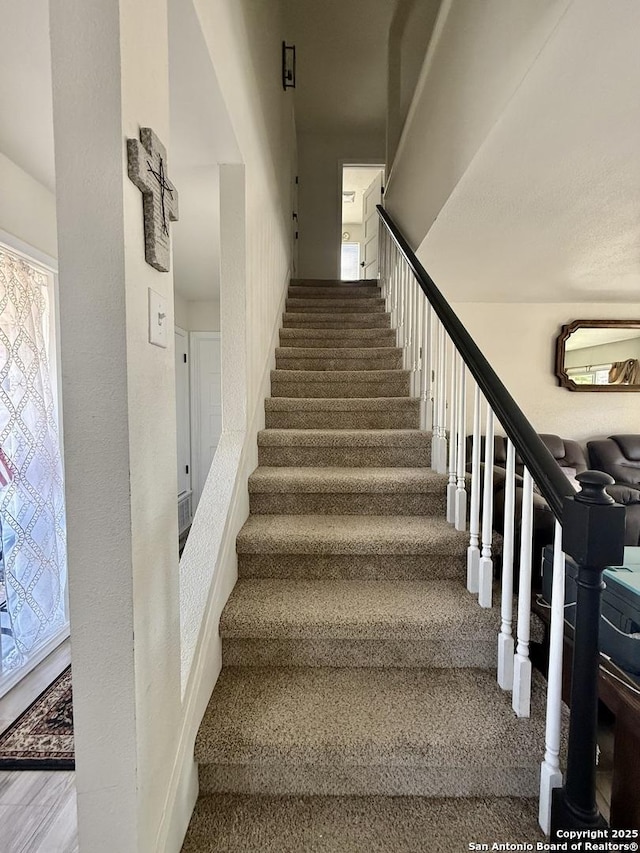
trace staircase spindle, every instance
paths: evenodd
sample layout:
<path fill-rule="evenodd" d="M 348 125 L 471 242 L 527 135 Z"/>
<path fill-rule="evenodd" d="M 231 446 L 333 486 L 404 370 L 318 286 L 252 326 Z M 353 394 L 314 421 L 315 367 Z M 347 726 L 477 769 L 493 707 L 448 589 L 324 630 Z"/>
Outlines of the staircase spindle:
<path fill-rule="evenodd" d="M 518 717 L 530 717 L 531 680 L 532 668 L 529 656 L 532 560 L 533 482 L 530 472 L 525 466 L 523 482 L 518 601 L 517 645 L 514 663 L 512 707 Z"/>
<path fill-rule="evenodd" d="M 466 430 L 466 368 L 462 357 L 458 354 L 457 358 L 459 371 L 458 376 L 457 430 L 457 483 L 455 505 L 455 526 L 457 530 L 462 531 L 466 530 L 467 503 L 466 480 L 466 442 L 465 438 Z"/>
<path fill-rule="evenodd" d="M 446 426 L 447 404 L 447 385 L 446 381 L 447 371 L 447 335 L 443 325 L 440 323 L 441 345 L 440 393 L 439 446 L 438 472 L 442 474 L 447 473 L 447 436 Z"/>
<path fill-rule="evenodd" d="M 399 253 L 397 248 L 394 244 L 392 251 L 390 261 L 390 287 L 391 317 L 391 325 L 396 331 L 396 340 L 399 346 L 400 339 L 398 329 L 398 270 L 400 259 Z"/>
<path fill-rule="evenodd" d="M 492 554 L 493 504 L 494 430 L 494 414 L 491 406 L 487 403 L 487 412 L 484 463 L 484 480 L 482 514 L 482 548 L 479 563 L 479 587 L 478 600 L 481 607 L 488 608 L 492 607 L 493 565 Z"/>
<path fill-rule="evenodd" d="M 436 373 L 435 383 L 436 395 L 434 414 L 435 421 L 432 439 L 432 466 L 437 473 L 444 473 L 443 460 L 447 451 L 443 452 L 444 416 L 446 403 L 444 394 L 445 380 L 445 335 L 444 328 L 438 319 L 437 324 L 437 340 Z"/>
<path fill-rule="evenodd" d="M 412 288 L 414 308 L 414 333 L 412 386 L 411 394 L 415 397 L 420 397 L 421 345 L 423 338 L 422 328 L 423 318 L 422 303 L 426 301 L 418 284 L 412 274 Z"/>
<path fill-rule="evenodd" d="M 562 548 L 562 530 L 560 524 L 555 521 L 550 636 L 546 712 L 545 756 L 541 766 L 539 811 L 539 823 L 546 835 L 550 834 L 551 818 L 552 790 L 562 786 L 563 779 L 559 759 L 561 735 L 562 701 L 562 679 L 564 632 L 565 558 Z"/>
<path fill-rule="evenodd" d="M 427 299 L 422 298 L 422 333 L 421 338 L 422 342 L 421 363 L 421 402 L 420 421 L 422 429 L 428 431 L 433 429 L 433 410 L 431 384 L 432 376 L 432 343 L 433 339 L 432 330 L 432 314 L 431 307 Z"/>
<path fill-rule="evenodd" d="M 511 441 L 507 438 L 506 473 L 505 483 L 503 547 L 502 558 L 501 624 L 498 640 L 498 660 L 497 677 L 498 685 L 504 690 L 511 690 L 513 685 L 514 642 L 513 635 L 513 568 L 514 546 L 515 508 L 515 448 Z"/>
<path fill-rule="evenodd" d="M 448 462 L 447 507 L 446 516 L 450 524 L 455 524 L 455 506 L 457 482 L 457 439 L 457 356 L 453 343 L 450 345 L 450 380 Z"/>
<path fill-rule="evenodd" d="M 474 382 L 474 406 L 472 452 L 471 498 L 470 515 L 470 539 L 467 551 L 467 590 L 472 593 L 477 594 L 479 590 L 480 528 L 480 520 L 481 440 L 480 432 L 481 412 L 481 393 L 478 385 Z"/>

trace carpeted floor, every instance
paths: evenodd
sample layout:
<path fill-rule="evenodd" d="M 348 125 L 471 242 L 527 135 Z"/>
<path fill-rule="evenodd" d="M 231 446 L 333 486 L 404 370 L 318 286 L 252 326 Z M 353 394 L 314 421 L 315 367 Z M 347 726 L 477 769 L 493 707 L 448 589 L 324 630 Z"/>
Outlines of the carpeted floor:
<path fill-rule="evenodd" d="M 68 667 L 0 737 L 0 770 L 74 770 L 74 755 L 71 667 Z"/>

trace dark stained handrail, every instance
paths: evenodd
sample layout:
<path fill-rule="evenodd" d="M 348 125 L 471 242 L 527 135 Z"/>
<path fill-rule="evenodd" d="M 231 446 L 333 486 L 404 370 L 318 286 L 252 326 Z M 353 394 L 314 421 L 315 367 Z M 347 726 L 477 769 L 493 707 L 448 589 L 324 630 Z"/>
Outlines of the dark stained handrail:
<path fill-rule="evenodd" d="M 562 522 L 564 497 L 574 496 L 576 492 L 543 442 L 478 347 L 458 317 L 422 265 L 391 217 L 379 204 L 377 210 L 397 247 L 484 395 L 557 519 Z"/>

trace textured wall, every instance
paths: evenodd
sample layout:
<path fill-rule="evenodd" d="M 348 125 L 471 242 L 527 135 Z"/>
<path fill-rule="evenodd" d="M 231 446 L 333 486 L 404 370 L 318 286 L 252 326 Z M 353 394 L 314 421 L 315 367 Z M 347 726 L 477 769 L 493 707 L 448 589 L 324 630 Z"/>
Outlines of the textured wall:
<path fill-rule="evenodd" d="M 562 325 L 576 319 L 620 319 L 640 317 L 640 304 L 541 303 L 457 303 L 453 307 L 488 359 L 497 373 L 538 432 L 552 433 L 583 442 L 590 438 L 619 433 L 640 433 L 640 393 L 622 392 L 591 393 L 587 392 L 572 392 L 557 385 L 555 374 L 555 342 Z"/>
<path fill-rule="evenodd" d="M 51 192 L 0 152 L 0 228 L 53 258 L 57 257 L 57 244 L 55 198 Z"/>

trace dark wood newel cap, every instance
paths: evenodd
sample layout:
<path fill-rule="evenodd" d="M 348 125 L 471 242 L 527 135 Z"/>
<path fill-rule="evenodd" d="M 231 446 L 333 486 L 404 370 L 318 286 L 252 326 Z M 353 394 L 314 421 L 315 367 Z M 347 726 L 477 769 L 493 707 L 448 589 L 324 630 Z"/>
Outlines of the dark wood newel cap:
<path fill-rule="evenodd" d="M 615 504 L 614 500 L 605 490 L 606 487 L 615 483 L 614 478 L 605 472 L 591 470 L 587 470 L 577 475 L 576 478 L 581 486 L 581 490 L 575 495 L 575 501 L 585 504 L 598 505 Z"/>

